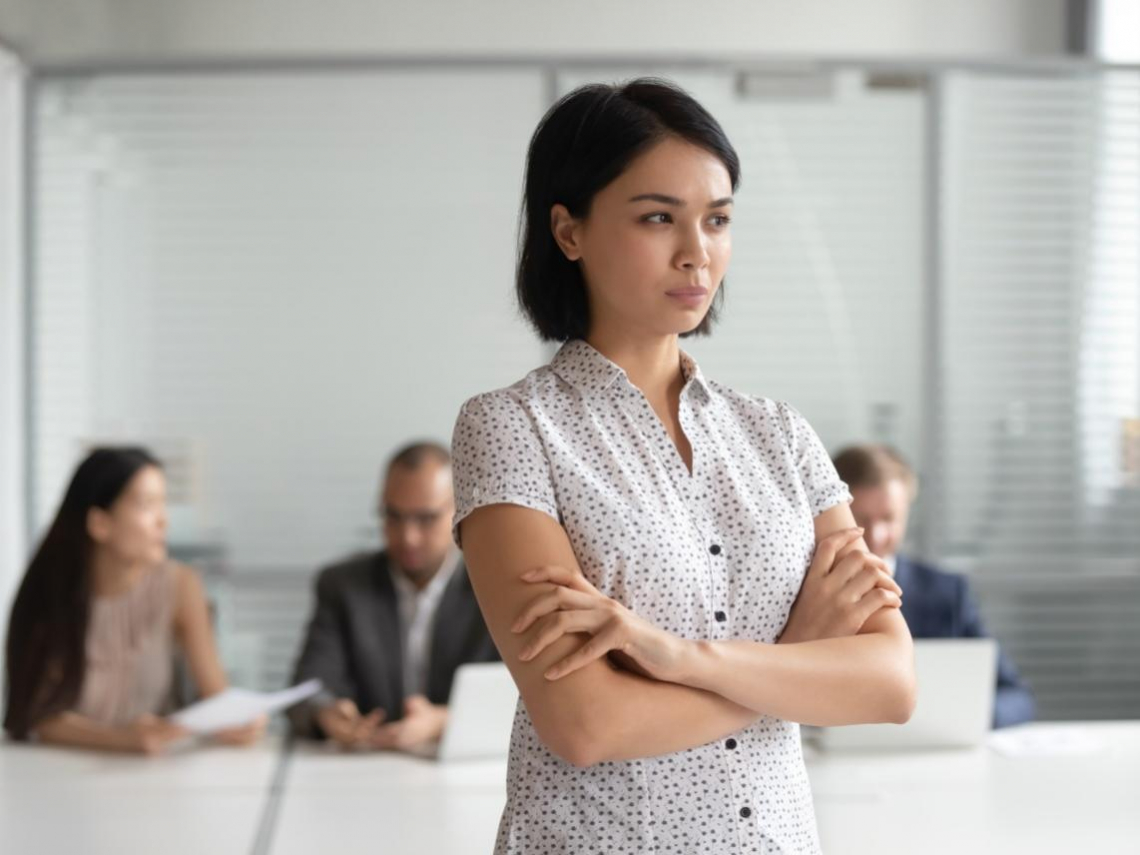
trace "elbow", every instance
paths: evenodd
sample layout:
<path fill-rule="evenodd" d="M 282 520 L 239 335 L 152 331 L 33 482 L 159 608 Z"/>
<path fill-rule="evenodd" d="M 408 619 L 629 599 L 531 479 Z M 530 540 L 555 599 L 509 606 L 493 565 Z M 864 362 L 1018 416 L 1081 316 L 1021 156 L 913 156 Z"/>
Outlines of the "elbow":
<path fill-rule="evenodd" d="M 896 724 L 906 724 L 912 716 L 917 704 L 917 681 L 912 659 L 904 667 L 899 668 L 892 678 L 886 690 L 885 695 L 888 699 L 884 713 L 884 721 Z"/>
<path fill-rule="evenodd" d="M 553 721 L 542 721 L 531 718 L 537 734 L 541 742 L 559 759 L 577 768 L 588 768 L 608 759 L 604 750 L 604 743 L 593 730 L 580 718 L 575 716 Z"/>
<path fill-rule="evenodd" d="M 571 744 L 562 746 L 560 750 L 551 749 L 560 759 L 579 769 L 589 768 L 599 763 L 604 759 L 595 747 L 585 742 L 576 741 Z"/>
<path fill-rule="evenodd" d="M 577 768 L 585 769 L 602 762 L 605 758 L 597 740 L 590 737 L 581 729 L 569 729 L 571 730 L 548 734 L 538 731 L 539 738 L 553 754 L 563 761 Z"/>
<path fill-rule="evenodd" d="M 887 719 L 890 723 L 899 724 L 906 724 L 910 719 L 915 709 L 917 701 L 917 693 L 913 679 L 908 686 L 900 688 L 896 693 L 889 710 Z"/>

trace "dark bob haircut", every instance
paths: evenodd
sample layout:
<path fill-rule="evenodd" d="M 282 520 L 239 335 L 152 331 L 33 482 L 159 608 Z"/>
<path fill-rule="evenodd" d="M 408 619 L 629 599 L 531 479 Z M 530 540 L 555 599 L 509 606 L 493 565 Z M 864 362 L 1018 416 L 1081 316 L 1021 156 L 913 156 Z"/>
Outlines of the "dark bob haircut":
<path fill-rule="evenodd" d="M 580 266 L 565 257 L 552 235 L 550 220 L 552 206 L 562 203 L 574 218 L 586 217 L 596 194 L 625 171 L 634 159 L 665 138 L 676 137 L 710 152 L 725 165 L 734 193 L 740 181 L 739 158 L 720 125 L 695 99 L 671 82 L 642 77 L 622 85 L 592 84 L 573 90 L 550 109 L 538 125 L 528 150 L 516 284 L 519 307 L 544 341 L 564 341 L 587 336 L 589 321 L 587 294 Z M 689 334 L 708 334 L 723 298 L 723 286 L 705 317 Z"/>

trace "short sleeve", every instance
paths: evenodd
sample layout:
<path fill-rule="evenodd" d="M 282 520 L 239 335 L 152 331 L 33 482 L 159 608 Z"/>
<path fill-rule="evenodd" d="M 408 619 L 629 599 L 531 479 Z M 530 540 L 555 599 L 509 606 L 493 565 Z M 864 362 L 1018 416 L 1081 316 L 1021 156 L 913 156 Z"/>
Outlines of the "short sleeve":
<path fill-rule="evenodd" d="M 477 508 L 495 504 L 514 504 L 540 511 L 560 521 L 548 458 L 536 427 L 521 403 L 505 389 L 472 398 L 463 405 L 455 425 L 452 442 L 452 461 L 456 511 L 452 528 L 454 540 L 459 544 L 459 523 Z"/>
<path fill-rule="evenodd" d="M 830 457 L 818 436 L 804 417 L 791 405 L 781 402 L 777 406 L 783 423 L 790 452 L 809 502 L 813 517 L 841 503 L 851 503 L 852 497 L 846 484 L 840 479 Z"/>

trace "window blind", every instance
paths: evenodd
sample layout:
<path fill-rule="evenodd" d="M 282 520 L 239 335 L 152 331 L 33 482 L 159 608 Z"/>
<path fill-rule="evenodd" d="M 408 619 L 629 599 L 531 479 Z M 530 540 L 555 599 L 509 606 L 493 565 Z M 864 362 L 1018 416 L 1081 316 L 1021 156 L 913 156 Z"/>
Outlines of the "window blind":
<path fill-rule="evenodd" d="M 1137 473 L 1137 421 L 1140 411 L 1140 74 L 1109 70 L 1061 76 L 954 73 L 946 77 L 942 173 L 943 277 L 938 314 L 942 344 L 938 397 L 939 444 L 929 495 L 941 520 L 934 551 L 972 574 L 987 595 L 991 620 L 1032 682 L 1046 717 L 1134 717 L 1140 713 L 1140 486 Z"/>

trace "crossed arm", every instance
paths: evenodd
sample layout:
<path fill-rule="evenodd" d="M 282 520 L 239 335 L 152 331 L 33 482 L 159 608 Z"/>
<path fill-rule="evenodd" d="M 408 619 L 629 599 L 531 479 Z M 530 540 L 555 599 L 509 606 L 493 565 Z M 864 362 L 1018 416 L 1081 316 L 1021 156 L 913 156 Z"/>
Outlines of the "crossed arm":
<path fill-rule="evenodd" d="M 556 754 L 577 766 L 665 754 L 702 745 L 742 729 L 764 714 L 815 725 L 907 720 L 914 705 L 913 657 L 909 633 L 897 609 L 878 604 L 855 636 L 773 645 L 745 641 L 713 642 L 684 640 L 663 632 L 592 589 L 582 576 L 565 531 L 547 515 L 514 505 L 493 505 L 475 511 L 460 524 L 467 567 L 490 631 L 517 684 L 539 737 Z M 828 567 L 812 569 L 822 578 L 838 558 L 850 564 L 870 559 L 860 541 L 841 534 L 855 527 L 848 507 L 841 504 L 816 518 L 817 543 L 831 542 L 816 557 Z M 611 665 L 611 651 L 627 668 Z M 846 558 L 840 546 L 852 546 Z"/>

